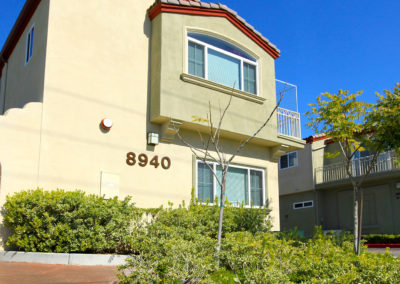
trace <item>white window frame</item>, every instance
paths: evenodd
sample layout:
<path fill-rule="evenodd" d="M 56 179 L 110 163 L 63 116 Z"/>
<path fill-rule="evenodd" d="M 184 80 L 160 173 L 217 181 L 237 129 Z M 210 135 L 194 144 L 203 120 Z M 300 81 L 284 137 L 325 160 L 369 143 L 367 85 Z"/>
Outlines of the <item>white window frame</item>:
<path fill-rule="evenodd" d="M 231 168 L 247 169 L 248 173 L 248 187 L 249 205 L 244 205 L 245 208 L 251 208 L 251 207 L 255 208 L 262 207 L 266 205 L 266 195 L 265 188 L 266 184 L 265 177 L 265 170 L 257 168 L 242 166 L 236 165 L 232 165 L 228 167 Z M 258 171 L 262 173 L 262 180 L 263 184 L 262 189 L 262 205 L 260 206 L 251 206 L 251 187 L 250 174 L 250 170 Z M 198 164 L 200 163 L 204 163 L 202 160 L 196 160 L 196 164 L 195 168 L 196 172 L 195 185 L 196 183 L 195 190 L 195 197 L 198 198 Z M 214 201 L 217 196 L 217 192 L 218 184 L 215 174 L 213 174 L 213 193 Z M 213 172 L 216 173 L 216 169 L 218 165 L 218 163 L 207 161 L 206 163 L 212 165 Z M 200 204 L 208 204 L 205 202 L 200 202 Z M 210 201 L 210 204 L 215 204 L 215 202 L 211 203 Z M 233 204 L 234 207 L 237 204 Z"/>
<path fill-rule="evenodd" d="M 279 160 L 279 170 L 283 170 L 291 168 L 294 168 L 298 166 L 298 151 L 293 151 L 282 155 L 281 156 Z M 296 153 L 296 163 L 292 166 L 289 165 L 289 155 L 293 153 Z M 287 156 L 288 158 L 288 166 L 284 168 L 281 167 L 281 159 L 283 156 Z"/>
<path fill-rule="evenodd" d="M 307 201 L 297 202 L 293 203 L 293 210 L 298 210 L 303 209 L 310 208 L 314 207 L 314 203 L 313 200 L 309 200 Z M 300 207 L 295 207 L 295 205 L 298 205 L 301 204 L 303 205 Z M 307 205 L 307 206 L 304 204 L 311 202 L 311 205 Z"/>
<path fill-rule="evenodd" d="M 259 71 L 258 60 L 254 61 L 245 58 L 229 52 L 222 49 L 193 38 L 187 34 L 186 39 L 186 73 L 189 74 L 189 63 L 188 65 L 189 57 L 189 42 L 193 42 L 200 45 L 204 47 L 204 77 L 198 77 L 208 80 L 208 50 L 209 48 L 216 51 L 224 54 L 230 57 L 240 60 L 241 84 L 241 89 L 235 88 L 239 90 L 250 94 L 259 96 Z M 244 81 L 243 64 L 244 62 L 249 64 L 255 66 L 256 92 L 255 94 L 244 91 Z M 209 35 L 209 36 L 214 37 L 222 41 L 226 41 L 217 37 Z M 237 47 L 238 49 L 243 50 L 242 48 Z M 218 82 L 210 81 L 219 84 Z M 229 44 L 235 45 L 229 42 Z M 226 86 L 229 87 L 234 87 L 232 86 Z"/>
<path fill-rule="evenodd" d="M 25 58 L 25 66 L 28 64 L 33 56 L 34 43 L 35 35 L 35 24 L 32 24 L 32 25 L 27 34 L 26 39 L 26 47 L 24 56 Z M 33 40 L 31 35 L 32 31 L 34 36 L 33 38 Z"/>

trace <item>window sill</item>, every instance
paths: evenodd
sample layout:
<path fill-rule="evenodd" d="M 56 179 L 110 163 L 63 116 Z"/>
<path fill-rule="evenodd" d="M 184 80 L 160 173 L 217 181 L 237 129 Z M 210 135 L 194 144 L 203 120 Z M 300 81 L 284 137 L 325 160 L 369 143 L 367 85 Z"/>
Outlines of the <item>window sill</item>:
<path fill-rule="evenodd" d="M 183 81 L 194 84 L 204 87 L 231 95 L 240 98 L 253 102 L 260 104 L 263 104 L 266 99 L 253 94 L 248 93 L 240 90 L 234 89 L 230 87 L 225 86 L 196 76 L 184 73 L 183 72 L 180 76 Z"/>

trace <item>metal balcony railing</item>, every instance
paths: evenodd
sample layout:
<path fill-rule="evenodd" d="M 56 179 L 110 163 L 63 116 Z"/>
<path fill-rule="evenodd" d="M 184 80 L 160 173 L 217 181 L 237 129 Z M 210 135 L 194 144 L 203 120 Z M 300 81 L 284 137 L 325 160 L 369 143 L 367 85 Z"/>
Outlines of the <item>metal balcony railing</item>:
<path fill-rule="evenodd" d="M 301 139 L 301 132 L 300 115 L 298 111 L 297 86 L 281 80 L 276 79 L 276 100 L 280 103 L 277 112 L 277 122 L 278 134 L 284 135 L 296 138 Z"/>
<path fill-rule="evenodd" d="M 278 133 L 281 134 L 301 139 L 301 134 L 300 115 L 298 112 L 292 111 L 285 109 L 281 108 L 277 108 L 277 121 Z"/>
<path fill-rule="evenodd" d="M 330 165 L 316 168 L 315 173 L 315 178 L 316 184 L 318 184 L 335 181 L 347 179 L 348 177 L 346 170 L 346 163 L 337 163 Z M 400 169 L 399 164 L 395 162 L 398 159 L 394 152 L 390 151 L 391 152 L 385 152 L 380 154 L 377 159 L 370 172 L 370 174 L 382 172 L 386 172 Z M 362 176 L 366 174 L 371 163 L 372 163 L 373 155 L 370 156 L 354 159 L 353 159 L 350 170 L 354 177 Z"/>

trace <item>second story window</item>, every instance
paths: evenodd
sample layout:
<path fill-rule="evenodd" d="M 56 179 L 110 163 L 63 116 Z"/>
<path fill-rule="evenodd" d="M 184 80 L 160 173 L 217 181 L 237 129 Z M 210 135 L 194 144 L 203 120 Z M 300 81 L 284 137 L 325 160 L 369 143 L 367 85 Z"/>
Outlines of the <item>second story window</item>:
<path fill-rule="evenodd" d="M 296 167 L 298 163 L 297 160 L 297 151 L 293 152 L 292 152 L 282 155 L 279 162 L 279 167 L 280 169 L 284 169 L 289 168 Z"/>
<path fill-rule="evenodd" d="M 33 52 L 34 36 L 34 24 L 29 31 L 27 35 L 26 44 L 25 62 L 26 65 L 30 60 L 32 56 Z"/>
<path fill-rule="evenodd" d="M 242 50 L 229 43 L 214 37 L 207 35 L 195 33 L 188 33 L 188 73 L 226 86 L 235 88 L 249 93 L 258 94 L 257 66 L 258 68 L 257 60 Z"/>

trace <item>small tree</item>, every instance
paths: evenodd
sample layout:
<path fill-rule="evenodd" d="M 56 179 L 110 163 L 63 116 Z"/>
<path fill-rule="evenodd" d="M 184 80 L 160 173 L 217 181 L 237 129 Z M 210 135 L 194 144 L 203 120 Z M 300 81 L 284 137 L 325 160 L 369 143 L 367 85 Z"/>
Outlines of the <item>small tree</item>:
<path fill-rule="evenodd" d="M 202 132 L 198 132 L 202 144 L 201 148 L 195 146 L 186 141 L 179 131 L 177 133 L 178 137 L 185 145 L 189 147 L 195 157 L 203 162 L 212 172 L 220 188 L 220 196 L 219 205 L 220 205 L 219 216 L 217 242 L 217 253 L 220 253 L 222 234 L 223 216 L 225 199 L 227 176 L 229 167 L 234 159 L 244 147 L 258 135 L 261 130 L 265 128 L 270 121 L 280 104 L 286 91 L 287 84 L 285 84 L 283 90 L 279 95 L 279 99 L 277 103 L 269 114 L 268 113 L 265 120 L 262 124 L 253 134 L 243 141 L 240 142 L 233 154 L 227 155 L 224 151 L 221 141 L 221 129 L 224 118 L 232 102 L 232 95 L 231 95 L 227 104 L 223 110 L 220 108 L 219 118 L 216 123 L 212 114 L 211 104 L 209 101 L 209 109 L 206 118 L 204 118 L 193 116 L 194 122 L 203 123 L 207 123 L 208 132 L 207 137 L 203 137 Z M 221 169 L 221 176 L 220 178 L 210 165 L 208 161 L 212 161 L 218 164 Z"/>
<path fill-rule="evenodd" d="M 381 145 L 381 150 L 390 149 L 395 150 L 400 155 L 400 90 L 400 85 L 398 82 L 394 88 L 393 86 L 393 91 L 384 90 L 384 95 L 377 93 L 378 99 L 376 104 L 367 117 L 368 128 L 373 128 L 375 144 Z"/>
<path fill-rule="evenodd" d="M 393 103 L 391 96 L 381 96 L 376 105 L 369 104 L 357 99 L 362 94 L 362 90 L 354 94 L 350 94 L 349 91 L 339 90 L 338 94 L 324 93 L 317 97 L 317 104 L 310 104 L 312 110 L 306 113 L 309 119 L 307 125 L 317 133 L 324 133 L 340 146 L 340 151 L 333 153 L 326 153 L 326 158 L 332 158 L 342 154 L 344 161 L 347 175 L 353 187 L 353 201 L 354 239 L 354 250 L 356 254 L 360 254 L 360 244 L 362 224 L 363 193 L 362 186 L 366 178 L 375 166 L 379 154 L 400 143 L 397 139 L 400 134 L 400 128 L 392 129 L 389 124 L 387 116 L 393 120 L 399 122 L 398 112 L 391 112 L 391 114 L 381 114 L 385 108 L 390 108 Z M 362 151 L 366 149 L 374 153 L 363 175 L 357 179 L 352 167 L 352 161 L 358 151 Z M 389 144 L 385 138 L 385 130 L 393 129 L 393 138 Z"/>

